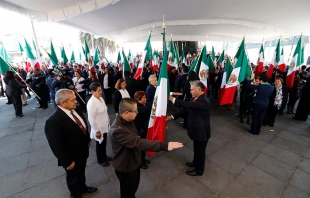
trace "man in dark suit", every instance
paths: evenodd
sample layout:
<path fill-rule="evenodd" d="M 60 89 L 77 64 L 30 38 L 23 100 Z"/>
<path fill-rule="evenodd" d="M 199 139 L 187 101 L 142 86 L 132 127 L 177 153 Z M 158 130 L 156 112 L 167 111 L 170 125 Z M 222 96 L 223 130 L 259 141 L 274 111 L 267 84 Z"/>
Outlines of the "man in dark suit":
<path fill-rule="evenodd" d="M 58 165 L 63 167 L 67 174 L 66 180 L 68 188 L 71 193 L 71 197 L 77 198 L 81 198 L 81 194 L 85 192 L 91 193 L 96 191 L 98 188 L 85 186 L 85 170 L 87 159 L 89 155 L 89 148 L 91 144 L 90 136 L 88 131 L 87 122 L 81 110 L 76 107 L 77 101 L 74 92 L 68 89 L 61 89 L 56 92 L 55 101 L 58 107 L 54 113 L 47 119 L 45 126 L 45 133 L 49 144 L 54 154 L 58 160 Z"/>
<path fill-rule="evenodd" d="M 157 80 L 157 79 L 156 75 L 150 75 L 149 78 L 149 84 L 146 89 L 147 104 L 145 105 L 149 106 L 152 106 L 156 90 Z"/>
<path fill-rule="evenodd" d="M 194 157 L 192 162 L 187 162 L 186 165 L 190 167 L 194 167 L 194 169 L 185 173 L 191 176 L 198 176 L 203 175 L 204 171 L 205 161 L 205 152 L 208 141 L 211 135 L 210 118 L 210 104 L 208 98 L 204 94 L 204 86 L 202 82 L 198 81 L 193 81 L 191 84 L 191 92 L 193 99 L 190 101 L 185 101 L 175 98 L 170 95 L 169 100 L 177 106 L 183 107 L 178 111 L 171 116 L 167 116 L 167 120 L 177 119 L 183 115 L 188 109 L 188 118 L 187 127 L 188 135 L 193 141 Z"/>
<path fill-rule="evenodd" d="M 176 81 L 176 74 L 177 70 L 176 67 L 172 67 L 170 72 L 169 73 L 169 79 L 170 91 L 173 92 L 174 90 L 175 85 Z"/>
<path fill-rule="evenodd" d="M 130 71 L 124 71 L 124 73 L 126 84 L 126 89 L 128 92 L 131 98 L 134 98 L 134 94 L 136 93 L 137 89 L 137 83 L 135 79 L 131 77 L 131 75 Z"/>
<path fill-rule="evenodd" d="M 116 83 L 118 80 L 118 79 L 122 78 L 122 74 L 119 70 L 119 67 L 114 67 L 113 80 L 113 87 L 114 87 Z"/>

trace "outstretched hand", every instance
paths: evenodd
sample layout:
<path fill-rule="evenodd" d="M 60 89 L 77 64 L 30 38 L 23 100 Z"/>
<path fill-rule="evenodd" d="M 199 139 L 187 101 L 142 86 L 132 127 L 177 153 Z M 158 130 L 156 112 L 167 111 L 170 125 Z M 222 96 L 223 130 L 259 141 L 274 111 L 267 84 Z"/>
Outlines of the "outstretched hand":
<path fill-rule="evenodd" d="M 179 142 L 169 142 L 168 145 L 168 151 L 171 151 L 175 149 L 182 148 L 183 146 L 183 144 Z"/>

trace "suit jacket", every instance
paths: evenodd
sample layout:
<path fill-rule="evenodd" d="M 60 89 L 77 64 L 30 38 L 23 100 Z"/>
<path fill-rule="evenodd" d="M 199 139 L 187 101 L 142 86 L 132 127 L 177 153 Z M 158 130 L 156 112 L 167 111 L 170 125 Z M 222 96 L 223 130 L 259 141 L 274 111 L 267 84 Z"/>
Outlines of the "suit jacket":
<path fill-rule="evenodd" d="M 90 140 L 90 136 L 88 131 L 87 122 L 81 110 L 77 107 L 75 110 L 83 120 L 86 125 L 86 131 L 87 129 L 86 136 L 79 127 L 64 111 L 57 107 L 56 111 L 49 117 L 45 124 L 45 133 L 49 144 L 54 154 L 58 160 L 58 165 L 67 168 L 73 161 L 78 162 L 82 160 L 87 160 L 89 153 L 88 143 L 92 140 Z"/>
<path fill-rule="evenodd" d="M 174 114 L 173 115 L 174 119 L 176 119 L 184 115 L 184 111 L 189 110 L 188 115 L 188 122 L 187 127 L 188 135 L 192 140 L 197 141 L 206 141 L 211 137 L 210 116 L 210 105 L 209 100 L 208 100 L 206 95 L 202 94 L 197 98 L 195 102 L 193 100 L 189 101 L 183 101 L 179 99 L 176 99 L 174 104 L 177 106 L 183 107 L 185 108 L 182 108 Z"/>
<path fill-rule="evenodd" d="M 108 85 L 110 89 L 114 89 L 115 83 L 113 85 L 113 77 L 111 73 L 109 73 L 108 76 Z M 103 75 L 102 73 L 102 82 L 99 82 L 103 85 L 101 86 L 104 87 L 104 81 L 103 83 L 104 79 L 104 78 L 106 74 L 105 72 Z"/>
<path fill-rule="evenodd" d="M 119 71 L 113 74 L 113 86 L 110 86 L 114 88 L 115 85 L 118 79 L 122 78 L 122 73 Z"/>
<path fill-rule="evenodd" d="M 283 96 L 281 106 L 279 110 L 279 111 L 283 111 L 285 108 L 287 103 L 288 95 L 288 90 L 286 86 L 284 85 L 282 85 L 282 98 Z M 276 87 L 274 87 L 274 91 L 273 92 L 269 98 L 269 103 L 270 109 L 273 105 L 274 107 L 274 100 L 275 102 L 274 98 L 276 97 Z"/>
<path fill-rule="evenodd" d="M 137 90 L 137 83 L 135 79 L 133 78 L 126 77 L 125 79 L 126 83 L 127 84 L 126 89 L 128 92 L 131 98 L 134 98 L 134 95 Z"/>
<path fill-rule="evenodd" d="M 28 86 L 20 84 L 16 79 L 13 79 L 9 81 L 7 87 L 6 86 L 7 90 L 8 96 L 13 97 L 17 97 L 22 95 L 22 88 L 26 88 Z"/>
<path fill-rule="evenodd" d="M 146 89 L 146 93 L 147 103 L 146 105 L 148 106 L 152 106 L 156 90 L 156 87 L 152 86 L 154 85 L 149 84 Z"/>

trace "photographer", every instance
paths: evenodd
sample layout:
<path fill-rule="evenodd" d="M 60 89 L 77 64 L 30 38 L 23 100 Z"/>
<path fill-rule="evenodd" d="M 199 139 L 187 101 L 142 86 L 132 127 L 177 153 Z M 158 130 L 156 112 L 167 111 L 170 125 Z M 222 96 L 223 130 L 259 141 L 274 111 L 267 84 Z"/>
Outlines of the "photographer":
<path fill-rule="evenodd" d="M 71 78 L 70 77 L 70 70 L 66 68 L 64 69 L 58 68 L 58 70 L 56 69 L 54 69 L 54 73 L 59 76 L 56 77 L 58 78 L 55 78 L 51 85 L 52 87 L 53 88 L 64 89 L 64 88 L 72 90 L 74 89 L 74 84 Z"/>

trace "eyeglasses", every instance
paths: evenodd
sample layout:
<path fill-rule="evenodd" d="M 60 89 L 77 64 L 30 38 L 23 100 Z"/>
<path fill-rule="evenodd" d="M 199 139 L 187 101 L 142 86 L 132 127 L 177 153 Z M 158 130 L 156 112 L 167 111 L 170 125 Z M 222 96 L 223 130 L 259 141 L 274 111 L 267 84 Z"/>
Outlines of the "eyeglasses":
<path fill-rule="evenodd" d="M 130 112 L 138 114 L 138 110 L 128 110 L 128 112 Z"/>

